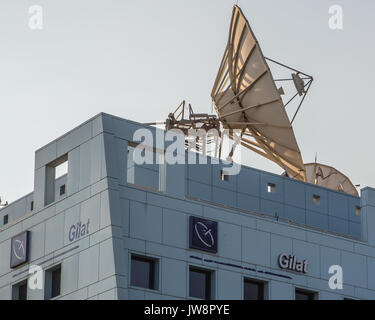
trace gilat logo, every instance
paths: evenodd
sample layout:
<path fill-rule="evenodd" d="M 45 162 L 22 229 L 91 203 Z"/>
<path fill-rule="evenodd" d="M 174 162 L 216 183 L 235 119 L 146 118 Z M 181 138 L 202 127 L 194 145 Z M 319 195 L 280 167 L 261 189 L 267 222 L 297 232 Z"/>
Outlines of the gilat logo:
<path fill-rule="evenodd" d="M 87 223 L 78 222 L 77 224 L 74 224 L 70 227 L 69 232 L 69 241 L 71 242 L 75 240 L 77 240 L 89 234 L 89 225 L 90 221 L 88 218 Z"/>

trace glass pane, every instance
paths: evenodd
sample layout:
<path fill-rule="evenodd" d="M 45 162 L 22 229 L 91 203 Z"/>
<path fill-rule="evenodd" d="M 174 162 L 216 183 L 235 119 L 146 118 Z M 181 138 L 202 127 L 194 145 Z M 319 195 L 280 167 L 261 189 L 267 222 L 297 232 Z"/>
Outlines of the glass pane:
<path fill-rule="evenodd" d="M 202 299 L 210 299 L 210 273 L 205 271 L 190 269 L 189 280 L 189 296 Z"/>
<path fill-rule="evenodd" d="M 27 283 L 24 284 L 19 286 L 18 289 L 18 300 L 27 300 Z"/>
<path fill-rule="evenodd" d="M 51 299 L 60 295 L 61 281 L 61 270 L 60 268 L 55 270 L 52 273 L 52 282 Z"/>
<path fill-rule="evenodd" d="M 244 284 L 244 300 L 263 300 L 263 284 L 255 282 L 249 281 L 245 281 Z"/>
<path fill-rule="evenodd" d="M 154 289 L 154 262 L 152 261 L 136 257 L 132 257 L 131 264 L 131 285 L 150 289 Z"/>
<path fill-rule="evenodd" d="M 302 291 L 296 290 L 295 295 L 295 299 L 298 300 L 314 300 L 314 294 L 312 293 L 310 293 Z"/>

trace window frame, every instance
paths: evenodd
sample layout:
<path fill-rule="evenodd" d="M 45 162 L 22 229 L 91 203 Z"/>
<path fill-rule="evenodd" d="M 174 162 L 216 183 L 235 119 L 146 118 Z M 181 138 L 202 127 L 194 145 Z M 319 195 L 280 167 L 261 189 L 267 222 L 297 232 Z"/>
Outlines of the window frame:
<path fill-rule="evenodd" d="M 66 193 L 66 184 L 62 184 L 59 188 L 59 196 L 61 197 L 65 195 Z"/>
<path fill-rule="evenodd" d="M 135 168 L 136 164 L 133 162 L 134 167 L 134 171 L 132 175 L 132 181 L 129 181 L 129 172 L 130 168 L 128 159 L 129 159 L 130 148 L 134 149 L 142 143 L 137 142 L 128 141 L 126 148 L 126 164 L 125 168 L 126 172 L 126 184 L 134 187 L 151 191 L 159 193 L 166 193 L 166 181 L 167 177 L 166 173 L 165 150 L 158 149 L 154 147 L 152 148 L 145 145 L 145 149 L 151 150 L 155 155 L 155 159 L 159 156 L 164 158 L 164 163 L 154 163 L 158 165 L 158 185 L 157 189 L 149 186 L 141 185 L 136 183 L 136 179 Z"/>
<path fill-rule="evenodd" d="M 44 299 L 47 300 L 51 300 L 60 297 L 62 294 L 62 283 L 63 285 L 62 278 L 62 272 L 63 272 L 62 268 L 62 264 L 61 263 L 59 264 L 51 267 L 45 271 L 44 284 Z M 61 272 L 60 273 L 59 278 L 59 284 L 58 295 L 54 295 L 54 282 L 55 284 L 54 273 L 57 271 Z"/>
<path fill-rule="evenodd" d="M 321 196 L 317 194 L 313 194 L 312 200 L 313 204 L 319 206 L 321 202 Z"/>
<path fill-rule="evenodd" d="M 318 300 L 318 292 L 304 289 L 296 287 L 294 291 L 294 297 L 296 301 L 297 299 L 297 292 L 301 295 L 309 296 L 313 299 L 309 299 L 301 300 L 303 299 L 298 299 L 299 301 L 303 301 Z"/>
<path fill-rule="evenodd" d="M 17 301 L 24 301 L 28 300 L 28 286 L 27 279 L 20 281 L 12 285 L 12 300 Z M 25 287 L 25 294 L 26 294 L 24 299 L 20 299 L 20 289 L 21 287 Z"/>
<path fill-rule="evenodd" d="M 215 270 L 203 268 L 199 266 L 193 265 L 189 265 L 188 270 L 188 297 L 193 299 L 202 300 L 213 300 L 214 298 L 214 292 Z M 190 275 L 191 271 L 199 273 L 203 273 L 206 275 L 205 282 L 205 298 L 197 297 L 192 296 L 191 293 Z"/>
<path fill-rule="evenodd" d="M 224 182 L 228 182 L 229 180 L 229 176 L 227 172 L 226 173 L 225 169 L 221 169 L 220 172 L 220 180 Z"/>
<path fill-rule="evenodd" d="M 158 291 L 159 289 L 159 272 L 160 268 L 159 267 L 159 263 L 160 259 L 156 257 L 144 255 L 132 252 L 130 253 L 129 264 L 130 275 L 129 278 L 129 286 L 136 288 L 142 288 L 143 290 Z M 146 287 L 144 287 L 134 284 L 132 280 L 133 278 L 132 263 L 133 259 L 139 261 L 151 263 L 149 279 L 148 280 L 149 284 L 152 284 L 152 286 Z"/>
<path fill-rule="evenodd" d="M 44 167 L 45 173 L 44 199 L 44 207 L 49 206 L 59 200 L 57 196 L 55 188 L 56 186 L 56 181 L 64 175 L 68 175 L 69 171 L 69 157 L 68 153 L 60 157 L 49 163 Z M 60 176 L 56 177 L 56 168 L 60 166 L 66 163 L 67 171 L 66 173 Z"/>
<path fill-rule="evenodd" d="M 243 280 L 243 300 L 253 300 L 255 299 L 245 299 L 245 284 L 248 283 L 252 283 L 261 286 L 261 290 L 259 291 L 258 289 L 258 299 L 255 300 L 265 300 L 266 300 L 267 282 L 257 279 L 250 278 L 248 277 L 244 277 Z"/>
<path fill-rule="evenodd" d="M 268 182 L 267 185 L 267 193 L 276 193 L 276 183 Z"/>

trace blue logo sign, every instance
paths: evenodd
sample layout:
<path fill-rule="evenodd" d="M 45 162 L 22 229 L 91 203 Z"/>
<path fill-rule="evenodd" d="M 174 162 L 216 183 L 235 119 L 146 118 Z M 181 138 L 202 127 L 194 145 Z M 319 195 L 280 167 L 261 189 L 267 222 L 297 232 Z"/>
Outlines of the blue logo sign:
<path fill-rule="evenodd" d="M 10 264 L 10 268 L 14 268 L 27 262 L 28 261 L 29 231 L 26 231 L 14 237 L 11 240 L 11 251 Z"/>
<path fill-rule="evenodd" d="M 189 247 L 195 249 L 216 253 L 217 251 L 217 238 L 218 226 L 217 222 L 200 218 L 198 217 L 190 216 L 190 220 L 189 229 L 190 227 Z"/>

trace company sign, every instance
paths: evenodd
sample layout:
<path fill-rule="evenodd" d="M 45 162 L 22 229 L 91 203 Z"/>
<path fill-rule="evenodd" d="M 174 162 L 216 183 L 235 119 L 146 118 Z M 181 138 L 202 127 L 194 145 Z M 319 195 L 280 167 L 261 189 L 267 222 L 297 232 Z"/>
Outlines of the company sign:
<path fill-rule="evenodd" d="M 14 268 L 19 266 L 27 262 L 28 261 L 29 237 L 29 231 L 26 231 L 14 237 L 11 240 L 11 247 L 10 264 L 10 268 Z"/>
<path fill-rule="evenodd" d="M 218 234 L 218 226 L 217 222 L 200 218 L 198 217 L 190 216 L 189 231 L 189 247 L 195 249 L 216 253 L 217 252 Z"/>
<path fill-rule="evenodd" d="M 303 273 L 307 273 L 308 260 L 298 260 L 295 255 L 290 255 L 283 253 L 279 255 L 278 262 L 281 269 L 284 269 L 297 272 Z"/>
<path fill-rule="evenodd" d="M 75 224 L 74 224 L 70 227 L 68 237 L 70 242 L 72 242 L 81 238 L 84 237 L 89 234 L 89 230 L 90 220 L 88 219 L 86 223 L 79 222 Z"/>

